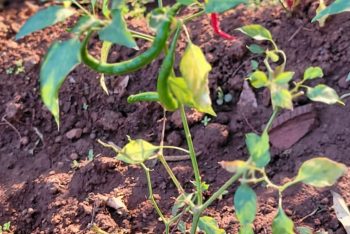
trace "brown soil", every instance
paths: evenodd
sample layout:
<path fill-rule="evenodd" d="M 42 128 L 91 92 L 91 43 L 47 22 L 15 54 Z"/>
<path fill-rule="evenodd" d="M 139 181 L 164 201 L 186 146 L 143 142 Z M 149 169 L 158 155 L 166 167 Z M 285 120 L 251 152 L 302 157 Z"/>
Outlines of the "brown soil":
<path fill-rule="evenodd" d="M 16 43 L 13 39 L 21 24 L 38 9 L 37 4 L 13 3 L 0 14 L 0 117 L 5 117 L 0 124 L 0 224 L 10 221 L 14 233 L 89 233 L 87 228 L 92 220 L 102 229 L 111 233 L 160 233 L 163 228 L 147 198 L 147 188 L 144 173 L 138 167 L 129 167 L 113 158 L 113 152 L 100 146 L 96 140 L 111 141 L 122 147 L 127 141 L 126 135 L 136 138 L 143 138 L 156 144 L 160 141 L 162 110 L 157 104 L 144 104 L 128 105 L 126 99 L 128 95 L 143 90 L 154 90 L 159 60 L 138 73 L 130 74 L 127 89 L 119 91 L 121 77 L 107 76 L 108 87 L 114 92 L 109 97 L 104 94 L 98 83 L 98 75 L 83 66 L 79 66 L 64 83 L 60 93 L 62 126 L 59 132 L 52 117 L 44 107 L 39 97 L 38 85 L 39 62 L 51 42 L 57 39 L 67 37 L 62 24 L 36 33 Z M 244 134 L 254 130 L 259 132 L 271 113 L 271 109 L 262 90 L 256 91 L 259 108 L 243 114 L 237 107 L 244 79 L 250 71 L 250 55 L 243 46 L 250 41 L 240 35 L 240 42 L 225 42 L 213 35 L 207 17 L 190 24 L 191 35 L 194 42 L 202 47 L 214 69 L 210 74 L 210 86 L 215 104 L 215 90 L 220 87 L 234 96 L 233 102 L 221 106 L 213 105 L 218 115 L 206 128 L 194 118 L 191 128 L 196 148 L 203 152 L 199 159 L 202 177 L 210 186 L 208 196 L 231 176 L 216 163 L 223 160 L 246 159 L 247 153 L 244 143 Z M 324 29 L 309 23 L 314 14 L 316 2 L 306 1 L 296 14 L 290 17 L 278 7 L 255 10 L 242 8 L 224 15 L 223 27 L 227 32 L 235 33 L 234 29 L 244 24 L 259 23 L 270 29 L 282 49 L 286 51 L 288 58 L 288 69 L 296 71 L 297 77 L 309 66 L 322 66 L 325 73 L 325 82 L 343 94 L 349 91 L 345 78 L 350 68 L 350 14 L 343 14 L 330 18 Z M 323 156 L 350 165 L 349 151 L 350 139 L 349 106 L 329 106 L 316 104 L 318 122 L 304 138 L 288 150 L 272 149 L 272 159 L 267 172 L 276 183 L 283 182 L 294 176 L 302 162 L 316 156 Z M 345 233 L 332 208 L 331 189 L 340 193 L 350 203 L 350 174 L 346 174 L 335 187 L 319 190 L 301 184 L 287 190 L 284 196 L 284 207 L 297 226 L 308 226 L 317 231 L 323 229 L 331 233 Z M 255 233 L 271 233 L 271 222 L 276 213 L 276 192 L 261 186 L 255 186 L 259 197 L 259 209 L 255 225 Z M 212 205 L 205 213 L 216 218 L 220 226 L 230 233 L 237 233 L 239 225 L 235 217 L 232 203 L 234 187 L 220 202 Z M 176 190 L 161 165 L 157 164 L 152 172 L 153 186 L 162 209 L 169 212 L 176 195 Z M 178 114 L 169 113 L 166 143 L 185 147 L 184 135 L 178 124 Z M 192 173 L 189 161 L 169 163 L 179 179 L 190 192 L 191 186 L 190 180 Z M 121 214 L 96 202 L 100 196 L 122 196 L 129 211 Z M 24 60 L 25 73 L 7 74 L 9 69 L 20 59 Z M 118 60 L 133 56 L 133 52 L 115 49 L 110 59 Z M 73 158 L 80 162 L 80 168 L 75 170 L 71 166 Z M 91 148 L 96 156 L 92 162 L 86 159 Z M 73 129 L 76 137 L 69 140 L 65 134 Z M 133 26 L 141 30 L 146 26 L 136 21 Z M 296 105 L 308 104 L 308 100 L 300 99 Z M 18 131 L 14 130 L 5 120 L 9 121 Z"/>

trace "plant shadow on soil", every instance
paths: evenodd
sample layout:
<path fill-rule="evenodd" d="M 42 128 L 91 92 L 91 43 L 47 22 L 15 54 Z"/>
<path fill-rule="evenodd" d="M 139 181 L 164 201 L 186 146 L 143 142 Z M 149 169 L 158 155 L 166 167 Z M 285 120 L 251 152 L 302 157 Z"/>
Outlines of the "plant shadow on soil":
<path fill-rule="evenodd" d="M 13 37 L 21 24 L 38 9 L 36 4 L 16 3 L 0 13 L 0 108 L 1 117 L 9 112 L 9 103 L 17 104 L 14 117 L 8 119 L 18 130 L 22 138 L 20 147 L 17 133 L 3 121 L 0 126 L 0 224 L 10 220 L 14 233 L 88 233 L 87 227 L 94 213 L 94 222 L 105 231 L 132 233 L 159 233 L 164 229 L 147 198 L 146 179 L 141 169 L 127 166 L 113 159 L 114 154 L 97 143 L 97 139 L 114 142 L 122 147 L 127 141 L 126 135 L 136 138 L 143 138 L 155 144 L 160 141 L 162 110 L 157 104 L 145 104 L 127 105 L 126 96 L 140 91 L 154 90 L 160 60 L 142 70 L 131 75 L 126 90 L 119 91 L 118 77 L 108 76 L 107 83 L 112 92 L 109 97 L 99 88 L 98 75 L 83 66 L 78 67 L 65 82 L 60 93 L 62 125 L 59 132 L 53 120 L 40 101 L 38 89 L 39 62 L 52 40 L 67 38 L 62 24 L 31 35 L 18 42 L 13 41 Z M 272 112 L 263 90 L 255 91 L 259 107 L 242 115 L 236 105 L 243 87 L 244 78 L 249 74 L 251 56 L 244 46 L 251 41 L 239 35 L 240 42 L 225 42 L 213 35 L 207 18 L 203 17 L 189 25 L 193 42 L 201 46 L 213 68 L 209 78 L 214 108 L 218 115 L 205 128 L 196 116 L 192 117 L 191 130 L 197 150 L 203 152 L 198 158 L 203 179 L 210 185 L 206 198 L 231 176 L 216 163 L 223 160 L 246 159 L 247 153 L 244 143 L 244 134 L 253 131 L 259 131 Z M 316 24 L 309 23 L 315 12 L 315 2 L 305 1 L 295 16 L 289 17 L 279 7 L 254 10 L 241 8 L 224 14 L 222 26 L 225 31 L 237 35 L 234 29 L 245 24 L 258 23 L 268 28 L 288 57 L 287 68 L 296 72 L 299 77 L 308 66 L 321 66 L 324 70 L 326 83 L 342 94 L 349 91 L 349 84 L 344 81 L 350 64 L 350 14 L 343 14 L 330 18 L 323 29 Z M 325 156 L 350 166 L 348 155 L 350 124 L 347 120 L 350 107 L 332 106 L 316 104 L 319 124 L 289 150 L 272 149 L 272 160 L 267 171 L 275 183 L 285 182 L 295 175 L 301 163 L 315 156 Z M 317 230 L 324 229 L 337 234 L 346 233 L 333 213 L 330 189 L 318 190 L 302 184 L 287 190 L 284 195 L 284 207 L 297 226 L 305 225 Z M 255 189 L 259 196 L 259 210 L 254 224 L 256 233 L 271 233 L 271 223 L 276 211 L 276 192 L 258 185 Z M 232 205 L 234 186 L 221 201 L 214 203 L 205 214 L 213 216 L 228 233 L 237 233 L 238 225 Z M 155 192 L 163 210 L 168 214 L 176 195 L 176 190 L 159 162 L 152 170 Z M 179 127 L 177 114 L 168 113 L 166 144 L 186 146 L 183 133 Z M 99 195 L 107 196 L 122 196 L 129 210 L 128 214 L 118 215 L 114 210 L 94 205 Z M 186 189 L 190 192 L 192 174 L 189 162 L 177 162 L 170 165 Z M 233 102 L 219 107 L 215 103 L 217 87 L 233 94 Z M 349 173 L 332 189 L 342 194 L 346 201 L 350 201 Z M 115 47 L 110 56 L 111 61 L 121 60 L 134 56 L 134 52 Z M 23 59 L 26 72 L 16 75 L 6 73 L 7 68 L 14 66 L 14 62 Z M 82 129 L 82 134 L 71 140 L 65 134 L 72 129 Z M 146 26 L 142 22 L 134 21 L 131 26 L 143 32 Z M 71 169 L 73 155 L 81 164 L 80 170 Z M 86 158 L 91 148 L 96 156 L 91 163 Z M 309 102 L 301 98 L 295 105 L 302 106 Z M 92 47 L 93 53 L 98 54 L 98 47 L 95 43 Z M 35 127 L 43 136 L 43 142 L 36 132 Z M 183 40 L 178 47 L 183 50 L 185 45 Z M 146 48 L 149 44 L 142 44 L 142 49 Z M 317 209 L 315 214 L 307 216 Z"/>

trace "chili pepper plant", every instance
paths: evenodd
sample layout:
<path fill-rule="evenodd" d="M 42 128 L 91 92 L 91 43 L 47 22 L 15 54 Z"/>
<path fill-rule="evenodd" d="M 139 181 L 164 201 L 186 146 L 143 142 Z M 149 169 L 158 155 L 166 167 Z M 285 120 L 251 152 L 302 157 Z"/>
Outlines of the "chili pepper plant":
<path fill-rule="evenodd" d="M 67 76 L 78 64 L 83 64 L 102 74 L 100 80 L 102 88 L 108 93 L 103 74 L 123 75 L 140 70 L 165 53 L 157 79 L 156 92 L 142 91 L 127 98 L 129 103 L 142 102 L 158 102 L 167 112 L 180 111 L 188 149 L 163 144 L 166 122 L 164 118 L 161 142 L 156 144 L 140 139 L 132 139 L 121 149 L 114 144 L 98 141 L 103 145 L 112 149 L 117 153 L 116 159 L 131 165 L 137 165 L 144 171 L 148 186 L 148 197 L 164 225 L 165 234 L 175 229 L 184 233 L 189 232 L 193 234 L 200 230 L 206 233 L 225 233 L 213 218 L 204 215 L 207 208 L 225 194 L 235 183 L 239 184 L 233 195 L 234 214 L 240 223 L 240 233 L 254 233 L 253 223 L 258 209 L 257 196 L 251 186 L 260 183 L 275 190 L 278 195 L 278 208 L 272 224 L 272 233 L 277 234 L 295 233 L 293 221 L 283 211 L 283 191 L 299 182 L 316 187 L 332 186 L 347 170 L 346 166 L 323 157 L 317 157 L 303 163 L 295 177 L 288 182 L 280 185 L 272 182 L 265 170 L 270 161 L 269 129 L 278 113 L 284 109 L 293 110 L 293 99 L 305 95 L 313 101 L 329 104 L 342 103 L 336 92 L 331 88 L 323 84 L 312 87 L 308 86 L 308 81 L 323 77 L 322 69 L 318 67 L 311 67 L 306 70 L 303 77 L 296 79 L 293 71 L 285 71 L 287 58 L 284 52 L 280 50 L 267 29 L 259 25 L 246 25 L 236 30 L 257 41 L 265 41 L 271 46 L 264 48 L 257 44 L 250 45 L 249 49 L 263 58 L 264 70 L 256 70 L 247 78 L 255 89 L 264 87 L 270 90 L 273 110 L 272 115 L 261 134 L 251 133 L 246 134 L 246 145 L 250 156 L 246 161 L 238 160 L 219 162 L 222 168 L 233 174 L 231 178 L 206 200 L 203 197 L 203 192 L 208 188 L 201 176 L 195 150 L 186 116 L 185 107 L 189 107 L 212 116 L 216 115 L 211 102 L 208 84 L 208 75 L 212 68 L 199 46 L 192 42 L 186 24 L 194 18 L 206 15 L 210 18 L 213 31 L 224 40 L 235 40 L 237 38 L 220 30 L 219 14 L 247 1 L 243 0 L 233 1 L 208 0 L 204 2 L 193 0 L 179 0 L 171 6 L 164 6 L 161 0 L 157 1 L 159 6 L 148 14 L 148 24 L 154 31 L 154 36 L 129 29 L 124 18 L 126 4 L 122 1 L 102 1 L 102 7 L 96 7 L 96 1 L 91 1 L 88 8 L 77 1 L 71 0 L 52 6 L 40 11 L 26 22 L 17 35 L 17 39 L 56 23 L 67 19 L 73 15 L 79 15 L 76 24 L 68 30 L 72 33 L 71 39 L 53 43 L 43 60 L 40 72 L 40 87 L 42 100 L 54 117 L 59 127 L 59 89 Z M 158 159 L 166 170 L 177 189 L 178 194 L 171 213 L 162 211 L 154 198 L 152 186 L 152 170 L 146 166 L 146 161 Z M 179 150 L 189 155 L 194 175 L 193 189 L 186 191 L 173 172 L 163 153 L 164 149 Z M 118 44 L 133 49 L 138 49 L 136 38 L 139 42 L 150 41 L 151 47 L 131 60 L 114 63 L 106 63 L 111 44 Z M 100 59 L 93 57 L 88 50 L 88 46 L 95 35 L 103 42 Z M 176 48 L 180 38 L 186 40 L 187 46 L 185 50 L 177 53 Z M 179 73 L 175 72 L 174 56 L 180 56 Z M 189 6 L 194 13 L 183 15 L 182 10 Z M 191 224 L 186 226 L 183 217 L 191 217 Z"/>

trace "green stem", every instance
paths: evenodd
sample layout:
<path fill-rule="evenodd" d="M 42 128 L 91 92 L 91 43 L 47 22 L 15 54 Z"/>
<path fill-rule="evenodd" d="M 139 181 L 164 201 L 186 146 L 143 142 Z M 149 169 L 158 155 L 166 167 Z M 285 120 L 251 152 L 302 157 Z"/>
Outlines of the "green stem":
<path fill-rule="evenodd" d="M 193 222 L 192 220 L 191 234 L 195 234 L 198 224 L 200 216 L 209 205 L 210 205 L 224 193 L 228 188 L 244 174 L 247 169 L 243 169 L 235 174 L 210 197 L 204 204 L 194 209 Z"/>
<path fill-rule="evenodd" d="M 180 147 L 172 146 L 159 146 L 159 148 L 164 149 L 171 149 L 178 150 L 184 152 L 188 154 L 189 152 L 189 151 Z"/>
<path fill-rule="evenodd" d="M 142 33 L 137 31 L 132 30 L 128 30 L 132 33 L 133 37 L 134 37 L 146 40 L 152 42 L 154 41 L 154 37 L 150 35 Z"/>
<path fill-rule="evenodd" d="M 72 0 L 73 5 L 74 4 L 79 8 L 86 14 L 92 17 L 93 15 L 81 5 L 75 0 Z"/>
<path fill-rule="evenodd" d="M 162 0 L 158 0 L 158 7 L 161 8 L 163 7 L 163 1 Z"/>
<path fill-rule="evenodd" d="M 190 158 L 191 160 L 194 173 L 196 182 L 197 204 L 200 205 L 203 203 L 202 191 L 201 184 L 201 178 L 197 161 L 191 135 L 186 116 L 186 113 L 183 105 L 181 105 L 180 109 L 182 122 L 184 129 L 187 142 L 188 145 Z"/>
<path fill-rule="evenodd" d="M 200 11 L 187 17 L 183 18 L 183 23 L 187 23 L 189 21 L 193 19 L 201 16 L 205 14 L 205 11 L 203 10 L 201 11 Z"/>
<path fill-rule="evenodd" d="M 265 133 L 267 133 L 271 127 L 272 124 L 274 119 L 275 119 L 279 111 L 279 108 L 278 108 L 274 109 L 274 110 L 268 122 L 265 127 L 264 132 Z"/>
<path fill-rule="evenodd" d="M 146 176 L 147 182 L 149 193 L 149 199 L 152 203 L 157 213 L 162 220 L 165 225 L 169 222 L 167 220 L 161 211 L 157 203 L 154 198 L 152 186 L 150 172 L 149 168 L 148 168 L 142 163 L 141 165 L 145 172 Z"/>
<path fill-rule="evenodd" d="M 350 96 L 350 93 L 345 93 L 347 94 L 343 94 L 340 98 L 340 99 L 344 99 Z"/>
<path fill-rule="evenodd" d="M 180 194 L 184 194 L 185 192 L 183 188 L 178 180 L 169 166 L 164 157 L 163 154 L 159 154 L 158 157 L 159 160 L 162 164 L 166 170 L 173 182 L 178 190 L 178 191 Z"/>

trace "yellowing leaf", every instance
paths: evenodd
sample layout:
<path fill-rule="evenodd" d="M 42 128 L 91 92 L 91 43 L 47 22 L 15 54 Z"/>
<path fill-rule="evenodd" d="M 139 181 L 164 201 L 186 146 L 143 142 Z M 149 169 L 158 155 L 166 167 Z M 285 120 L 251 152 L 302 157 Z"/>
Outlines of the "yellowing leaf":
<path fill-rule="evenodd" d="M 180 65 L 180 70 L 189 90 L 191 91 L 193 97 L 194 103 L 194 108 L 199 111 L 207 113 L 216 116 L 216 115 L 212 107 L 209 90 L 208 82 L 208 75 L 211 70 L 211 65 L 207 61 L 201 49 L 197 46 L 191 43 L 190 43 L 187 48 L 181 60 Z"/>
<path fill-rule="evenodd" d="M 252 73 L 248 79 L 249 79 L 251 84 L 254 88 L 258 88 L 265 87 L 268 85 L 268 80 L 267 76 L 264 72 L 260 71 L 256 71 Z"/>
<path fill-rule="evenodd" d="M 238 28 L 237 29 L 237 30 L 256 40 L 267 40 L 272 41 L 272 36 L 269 30 L 262 26 L 257 24 L 250 24 L 252 25 L 248 25 Z"/>
<path fill-rule="evenodd" d="M 347 168 L 344 164 L 338 163 L 326 158 L 318 157 L 320 158 L 314 158 L 304 162 L 300 168 L 297 176 L 295 180 L 299 181 L 312 186 L 319 187 L 324 187 L 333 185 L 340 177 L 346 173 Z"/>
<path fill-rule="evenodd" d="M 237 160 L 233 161 L 222 161 L 218 163 L 222 166 L 222 168 L 231 173 L 235 173 L 240 169 L 241 169 L 245 168 L 247 164 L 246 163 L 245 161 Z"/>
<path fill-rule="evenodd" d="M 206 234 L 225 234 L 226 232 L 222 229 L 219 228 L 217 223 L 215 219 L 211 217 L 207 216 L 203 216 L 205 217 L 200 217 L 198 226 L 200 230 L 204 232 Z"/>
<path fill-rule="evenodd" d="M 348 234 L 350 233 L 350 213 L 347 205 L 345 201 L 342 197 L 342 196 L 335 192 L 331 191 L 333 196 L 333 207 L 335 211 L 337 218 L 342 224 L 344 228 Z"/>
<path fill-rule="evenodd" d="M 154 155 L 155 152 L 159 147 L 153 145 L 141 139 L 136 139 L 138 140 L 130 140 L 128 144 L 124 146 L 124 148 L 120 150 L 117 156 L 117 159 L 129 164 L 140 164 L 144 162 Z"/>
<path fill-rule="evenodd" d="M 344 104 L 341 100 L 336 91 L 328 86 L 323 84 L 320 84 L 316 86 L 311 88 L 309 87 L 307 90 L 307 97 L 313 101 L 321 102 L 323 103 L 330 104 L 334 104 L 338 103 L 341 104 L 345 105 Z"/>
<path fill-rule="evenodd" d="M 325 6 L 324 0 L 319 0 L 319 5 L 317 9 L 316 10 L 317 15 L 319 13 L 325 9 L 326 9 L 326 4 Z M 325 21 L 326 21 L 328 16 L 324 16 L 322 17 L 317 20 L 319 23 L 320 27 L 324 27 L 325 25 Z"/>

